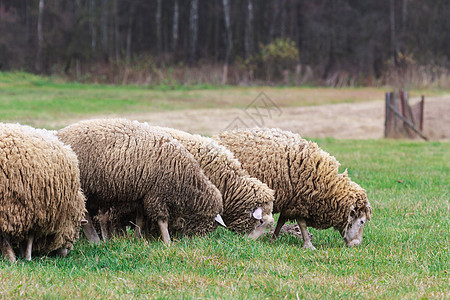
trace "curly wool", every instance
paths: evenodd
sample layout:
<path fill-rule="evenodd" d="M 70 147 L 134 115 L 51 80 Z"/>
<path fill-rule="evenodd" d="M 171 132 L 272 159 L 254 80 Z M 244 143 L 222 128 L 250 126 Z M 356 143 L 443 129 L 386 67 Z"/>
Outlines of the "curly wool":
<path fill-rule="evenodd" d="M 335 158 L 319 148 L 317 144 L 303 139 L 299 135 L 277 129 L 264 129 L 256 128 L 224 132 L 214 137 L 219 143 L 232 151 L 247 171 L 253 176 L 268 184 L 275 192 L 274 213 L 280 212 L 289 219 L 304 218 L 308 226 L 320 229 L 332 227 L 340 231 L 346 227 L 351 205 L 357 213 L 364 212 L 369 220 L 371 213 L 371 209 L 367 198 L 366 191 L 357 184 L 351 181 L 346 172 L 339 174 L 338 169 L 340 165 Z"/>
<path fill-rule="evenodd" d="M 262 210 L 262 215 L 270 215 L 273 209 L 274 193 L 268 186 L 257 179 L 248 175 L 239 162 L 229 150 L 219 144 L 213 139 L 196 135 L 170 128 L 154 127 L 157 130 L 165 131 L 174 138 L 178 140 L 197 160 L 205 173 L 211 181 L 219 190 L 222 193 L 224 210 L 222 214 L 223 219 L 228 228 L 234 231 L 242 233 L 250 233 L 260 222 L 253 217 L 253 213 L 259 206 Z"/>
<path fill-rule="evenodd" d="M 98 119 L 76 123 L 58 131 L 59 138 L 72 146 L 80 161 L 81 179 L 82 186 L 87 198 L 87 207 L 90 213 L 94 215 L 100 210 L 107 211 L 112 207 L 122 215 L 129 216 L 128 220 L 136 220 L 130 217 L 136 215 L 136 211 L 144 209 L 146 218 L 154 224 L 159 220 L 168 220 L 169 231 L 184 234 L 203 234 L 213 231 L 217 226 L 214 219 L 222 210 L 221 194 L 204 174 L 194 157 L 178 142 L 162 132 L 158 132 L 146 124 L 122 119 Z"/>
<path fill-rule="evenodd" d="M 50 132 L 16 124 L 6 124 L 0 123 L 0 233 L 4 234 L 9 237 L 12 245 L 17 248 L 31 233 L 34 237 L 33 252 L 46 253 L 62 248 L 71 249 L 74 242 L 78 239 L 80 226 L 85 213 L 85 198 L 80 189 L 80 181 L 77 157 L 73 151 L 62 143 Z"/>

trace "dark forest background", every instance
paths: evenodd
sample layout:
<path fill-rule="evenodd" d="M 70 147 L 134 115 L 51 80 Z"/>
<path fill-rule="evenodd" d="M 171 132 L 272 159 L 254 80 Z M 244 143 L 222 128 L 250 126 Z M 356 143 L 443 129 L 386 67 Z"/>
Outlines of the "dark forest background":
<path fill-rule="evenodd" d="M 19 70 L 44 74 L 64 75 L 75 80 L 114 83 L 160 84 L 220 83 L 233 84 L 320 84 L 332 86 L 392 84 L 403 85 L 445 86 L 449 83 L 450 25 L 450 0 L 260 0 L 34 0 L 0 0 L 0 71 Z"/>

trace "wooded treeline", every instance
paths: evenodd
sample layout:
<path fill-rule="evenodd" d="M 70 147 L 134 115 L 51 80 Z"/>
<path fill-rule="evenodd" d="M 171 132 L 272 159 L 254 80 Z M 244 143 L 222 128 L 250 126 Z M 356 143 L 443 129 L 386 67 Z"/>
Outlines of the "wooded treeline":
<path fill-rule="evenodd" d="M 169 66 L 188 68 L 210 65 L 220 66 L 223 77 L 233 77 L 227 81 L 277 80 L 288 81 L 294 77 L 297 81 L 318 80 L 335 86 L 341 80 L 343 85 L 354 79 L 360 84 L 371 84 L 395 70 L 405 72 L 412 66 L 417 70 L 423 68 L 431 77 L 448 76 L 450 47 L 450 0 L 378 0 L 183 0 L 0 0 L 0 70 L 13 70 L 18 69 L 40 73 L 54 73 L 81 74 L 95 70 L 104 70 L 122 63 L 129 71 L 146 61 L 146 67 L 163 69 Z M 288 73 L 270 72 L 260 65 L 268 64 L 279 65 L 281 59 Z M 283 41 L 268 50 L 267 56 L 261 54 L 263 45 L 269 45 L 275 41 Z M 292 44 L 299 52 L 293 54 L 285 49 Z"/>

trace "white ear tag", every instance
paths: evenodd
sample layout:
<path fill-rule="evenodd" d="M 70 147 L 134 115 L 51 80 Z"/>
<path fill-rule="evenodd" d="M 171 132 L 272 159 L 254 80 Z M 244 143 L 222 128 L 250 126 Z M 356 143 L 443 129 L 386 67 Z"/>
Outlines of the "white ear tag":
<path fill-rule="evenodd" d="M 262 219 L 262 209 L 263 208 L 259 207 L 253 212 L 253 216 L 254 218 L 259 220 Z"/>
<path fill-rule="evenodd" d="M 221 225 L 225 227 L 227 227 L 224 222 L 221 216 L 219 215 L 221 214 L 217 214 L 216 218 L 215 216 L 215 221 L 216 221 Z"/>

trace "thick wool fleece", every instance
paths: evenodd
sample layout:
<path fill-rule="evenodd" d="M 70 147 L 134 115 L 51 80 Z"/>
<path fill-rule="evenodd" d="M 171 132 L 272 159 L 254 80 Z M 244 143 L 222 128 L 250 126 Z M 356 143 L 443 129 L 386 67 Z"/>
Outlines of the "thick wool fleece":
<path fill-rule="evenodd" d="M 341 232 L 347 224 L 351 205 L 353 205 L 356 212 L 364 212 L 369 220 L 371 213 L 371 209 L 366 195 L 366 191 L 357 184 L 351 181 L 346 172 L 338 174 L 339 163 L 335 158 L 319 148 L 317 144 L 303 139 L 299 135 L 277 129 L 262 129 L 256 128 L 230 131 L 222 133 L 214 137 L 222 145 L 230 149 L 248 172 L 262 181 L 275 191 L 274 213 L 280 212 L 289 219 L 304 218 L 308 226 L 320 229 L 333 227 Z"/>
<path fill-rule="evenodd" d="M 0 123 L 0 234 L 8 237 L 13 247 L 17 247 L 30 235 L 34 235 L 33 252 L 46 253 L 62 248 L 70 249 L 79 236 L 80 225 L 85 213 L 85 199 L 80 188 L 80 181 L 77 157 L 73 151 L 62 143 L 50 132 L 16 124 L 6 124 Z"/>
<path fill-rule="evenodd" d="M 144 208 L 146 218 L 155 225 L 158 220 L 168 221 L 170 231 L 185 234 L 204 234 L 213 231 L 217 226 L 214 220 L 217 214 L 222 212 L 221 194 L 205 175 L 195 159 L 180 143 L 163 133 L 156 131 L 146 124 L 122 119 L 98 119 L 76 123 L 60 130 L 57 135 L 76 152 L 80 161 L 81 179 L 82 186 L 87 198 L 87 208 L 92 215 L 96 215 L 100 209 L 105 212 L 113 208 L 122 215 L 129 215 L 128 221 L 136 221 L 130 216 L 136 216 L 136 212 Z"/>
<path fill-rule="evenodd" d="M 222 214 L 223 219 L 228 228 L 234 231 L 242 233 L 249 233 L 261 222 L 253 217 L 253 213 L 259 206 L 262 210 L 262 215 L 270 215 L 273 209 L 274 193 L 268 186 L 257 179 L 248 175 L 239 162 L 228 149 L 220 145 L 213 139 L 196 135 L 170 128 L 154 127 L 157 130 L 164 131 L 180 142 L 195 158 L 199 163 L 203 170 L 210 180 L 219 190 L 222 194 L 224 210 Z"/>

